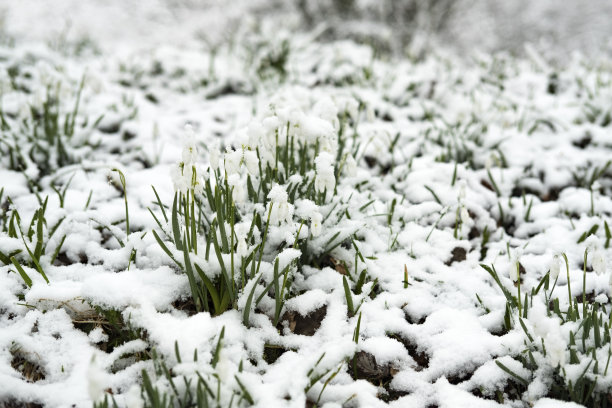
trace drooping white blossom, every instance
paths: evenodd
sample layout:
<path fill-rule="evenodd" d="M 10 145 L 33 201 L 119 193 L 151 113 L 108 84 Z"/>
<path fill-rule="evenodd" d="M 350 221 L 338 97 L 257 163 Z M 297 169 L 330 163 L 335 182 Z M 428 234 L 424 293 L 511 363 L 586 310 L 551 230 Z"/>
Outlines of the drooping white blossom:
<path fill-rule="evenodd" d="M 332 100 L 328 97 L 324 97 L 318 101 L 313 107 L 313 113 L 322 119 L 326 120 L 332 125 L 335 130 L 339 130 L 338 111 L 336 106 Z"/>
<path fill-rule="evenodd" d="M 171 172 L 171 176 L 173 183 L 175 191 L 178 191 L 182 194 L 186 194 L 191 184 L 191 175 L 185 172 L 185 165 L 182 161 L 172 167 Z"/>
<path fill-rule="evenodd" d="M 329 152 L 321 152 L 315 159 L 316 172 L 315 187 L 316 191 L 321 192 L 327 191 L 332 193 L 334 190 L 336 182 L 334 172 L 334 158 Z"/>
<path fill-rule="evenodd" d="M 232 150 L 228 147 L 224 156 L 224 162 L 225 170 L 228 176 L 239 172 L 240 167 L 242 159 L 242 150 Z"/>
<path fill-rule="evenodd" d="M 275 185 L 268 194 L 269 201 L 266 211 L 270 211 L 270 205 L 272 208 L 270 215 L 270 222 L 274 224 L 279 224 L 291 221 L 293 217 L 294 207 L 292 204 L 288 203 L 288 197 L 287 193 L 283 187 L 279 185 Z"/>
<path fill-rule="evenodd" d="M 351 177 L 355 177 L 357 173 L 357 164 L 354 158 L 351 154 L 348 154 L 346 158 L 345 167 L 346 176 Z"/>
<path fill-rule="evenodd" d="M 247 192 L 244 184 L 245 184 L 240 175 L 234 173 L 228 176 L 227 181 L 232 191 L 232 197 L 235 203 L 244 203 L 247 198 Z"/>
<path fill-rule="evenodd" d="M 209 153 L 209 162 L 211 167 L 215 172 L 219 167 L 220 157 L 220 153 L 218 144 L 214 143 L 210 148 Z"/>
<path fill-rule="evenodd" d="M 310 230 L 313 237 L 316 237 L 320 235 L 322 231 L 322 216 L 320 212 L 316 211 L 310 216 Z"/>
<path fill-rule="evenodd" d="M 510 265 L 509 276 L 512 281 L 515 282 L 519 281 L 520 277 L 519 269 L 520 265 L 520 258 L 522 254 L 519 248 L 517 248 L 516 251 L 512 257 Z"/>
<path fill-rule="evenodd" d="M 550 271 L 550 278 L 554 280 L 558 278 L 560 271 L 560 262 L 559 255 L 555 254 L 552 259 L 550 265 L 549 269 Z"/>
<path fill-rule="evenodd" d="M 237 245 L 236 254 L 240 257 L 244 257 L 248 255 L 248 245 L 246 240 L 250 229 L 250 222 L 243 221 L 239 223 L 235 224 L 234 229 L 236 236 L 237 241 Z"/>
<path fill-rule="evenodd" d="M 196 163 L 198 151 L 196 142 L 194 136 L 190 136 L 186 138 L 184 145 L 183 143 L 182 158 L 183 162 L 187 164 L 192 164 Z"/>
<path fill-rule="evenodd" d="M 243 152 L 243 157 L 247 170 L 251 175 L 255 175 L 259 174 L 259 160 L 255 151 L 245 149 Z"/>
<path fill-rule="evenodd" d="M 249 146 L 254 149 L 261 145 L 263 141 L 265 133 L 265 129 L 260 123 L 256 121 L 252 121 L 249 125 L 247 131 L 249 142 Z"/>
<path fill-rule="evenodd" d="M 266 117 L 262 122 L 262 125 L 266 133 L 273 133 L 281 126 L 281 122 L 277 116 L 268 116 L 270 117 Z"/>
<path fill-rule="evenodd" d="M 462 205 L 460 211 L 460 216 L 462 224 L 465 224 L 469 222 L 471 218 L 470 217 L 469 213 L 466 207 Z"/>

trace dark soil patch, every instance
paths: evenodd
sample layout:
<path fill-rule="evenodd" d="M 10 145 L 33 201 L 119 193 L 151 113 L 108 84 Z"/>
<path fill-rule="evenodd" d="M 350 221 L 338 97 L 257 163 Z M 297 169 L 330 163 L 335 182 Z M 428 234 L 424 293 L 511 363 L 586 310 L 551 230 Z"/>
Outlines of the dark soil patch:
<path fill-rule="evenodd" d="M 21 401 L 13 399 L 9 399 L 9 400 L 2 402 L 0 402 L 0 408 L 43 408 L 44 406 L 36 402 L 31 402 Z"/>
<path fill-rule="evenodd" d="M 263 359 L 269 364 L 272 364 L 278 360 L 287 350 L 281 346 L 266 344 L 264 347 Z"/>
<path fill-rule="evenodd" d="M 400 398 L 404 396 L 411 394 L 405 391 L 397 390 L 396 390 L 390 387 L 386 387 L 385 389 L 386 393 L 378 396 L 383 401 L 389 403 L 387 402 L 395 401 Z"/>
<path fill-rule="evenodd" d="M 467 252 L 465 248 L 460 247 L 456 247 L 452 250 L 451 254 L 451 258 L 446 262 L 447 267 L 456 262 L 461 262 L 466 260 Z"/>
<path fill-rule="evenodd" d="M 290 331 L 293 333 L 308 336 L 313 336 L 319 328 L 326 315 L 327 306 L 325 305 L 317 309 L 304 316 L 295 311 L 286 311 L 282 317 L 281 324 L 286 322 Z"/>
<path fill-rule="evenodd" d="M 423 351 L 418 351 L 418 345 L 413 341 L 409 340 L 398 334 L 392 334 L 388 336 L 397 340 L 403 344 L 408 353 L 413 359 L 417 364 L 416 371 L 421 371 L 429 366 L 429 355 Z"/>
<path fill-rule="evenodd" d="M 394 371 L 390 365 L 390 364 L 381 365 L 377 364 L 375 357 L 371 354 L 364 351 L 358 351 L 349 362 L 349 373 L 353 379 L 364 379 L 374 384 L 378 385 L 381 383 L 388 383 L 392 378 Z"/>
<path fill-rule="evenodd" d="M 11 363 L 12 368 L 19 372 L 29 383 L 34 383 L 45 379 L 45 373 L 43 368 L 35 361 L 40 359 L 31 353 L 26 352 L 21 349 L 17 349 L 10 352 L 13 356 Z"/>

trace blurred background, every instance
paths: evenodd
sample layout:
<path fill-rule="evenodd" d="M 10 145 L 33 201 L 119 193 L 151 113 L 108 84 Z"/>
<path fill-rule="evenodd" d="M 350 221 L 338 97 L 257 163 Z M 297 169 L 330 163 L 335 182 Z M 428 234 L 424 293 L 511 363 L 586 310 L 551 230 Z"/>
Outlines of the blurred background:
<path fill-rule="evenodd" d="M 188 46 L 205 44 L 210 47 L 225 40 L 238 30 L 249 25 L 267 25 L 288 30 L 301 30 L 314 33 L 319 41 L 346 39 L 372 44 L 378 52 L 420 56 L 433 48 L 447 48 L 462 53 L 504 51 L 514 54 L 523 54 L 528 43 L 550 58 L 563 59 L 573 52 L 580 52 L 589 56 L 610 55 L 612 48 L 612 0 L 536 0 L 239 0 L 53 0 L 2 0 L 0 4 L 0 32 L 4 41 L 31 42 L 43 41 L 56 46 L 66 43 L 87 43 L 92 49 L 114 52 L 137 48 L 150 48 L 165 44 Z"/>

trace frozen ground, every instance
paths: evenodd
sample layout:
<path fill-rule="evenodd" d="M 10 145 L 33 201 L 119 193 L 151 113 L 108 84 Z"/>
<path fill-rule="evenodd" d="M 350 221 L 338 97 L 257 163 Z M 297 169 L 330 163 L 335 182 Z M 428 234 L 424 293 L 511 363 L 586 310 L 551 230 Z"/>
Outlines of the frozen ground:
<path fill-rule="evenodd" d="M 612 62 L 604 53 L 592 58 L 575 55 L 553 63 L 538 45 L 523 47 L 524 57 L 475 52 L 458 58 L 456 51 L 433 48 L 418 60 L 376 53 L 370 46 L 326 38 L 322 28 L 297 34 L 297 14 L 287 11 L 286 28 L 260 14 L 275 9 L 268 3 L 175 2 L 60 2 L 54 7 L 33 0 L 6 8 L 0 56 L 0 403 L 4 406 L 117 406 L 404 407 L 603 407 L 612 405 L 610 361 L 610 218 L 612 211 Z M 248 7 L 259 18 L 236 19 Z M 186 205 L 172 206 L 178 190 Z M 46 21 L 68 21 L 69 26 Z"/>

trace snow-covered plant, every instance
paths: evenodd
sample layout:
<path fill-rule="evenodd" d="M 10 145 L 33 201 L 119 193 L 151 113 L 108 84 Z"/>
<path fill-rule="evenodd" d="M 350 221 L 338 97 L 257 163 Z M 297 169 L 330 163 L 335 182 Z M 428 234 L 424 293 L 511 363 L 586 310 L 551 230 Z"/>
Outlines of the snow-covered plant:
<path fill-rule="evenodd" d="M 586 293 L 587 264 L 589 253 L 588 249 L 584 252 L 582 296 L 572 297 L 569 260 L 565 254 L 561 254 L 565 264 L 567 279 L 568 303 L 562 307 L 559 298 L 554 292 L 561 267 L 559 255 L 553 257 L 549 270 L 542 278 L 537 286 L 525 293 L 522 301 L 508 290 L 493 266 L 481 265 L 495 280 L 507 299 L 504 327 L 508 331 L 516 327 L 523 332 L 525 349 L 515 357 L 529 373 L 528 377 L 513 370 L 499 360 L 496 364 L 513 379 L 512 385 L 525 400 L 533 400 L 546 396 L 579 403 L 589 407 L 600 407 L 608 401 L 608 386 L 612 374 L 609 370 L 612 348 L 610 318 L 612 310 L 609 304 L 601 302 L 603 294 L 592 300 L 588 299 Z M 599 274 L 605 272 L 605 257 L 597 250 L 590 256 L 593 269 Z M 520 288 L 520 277 L 515 276 L 516 286 Z"/>
<path fill-rule="evenodd" d="M 174 167 L 172 175 L 176 191 L 169 215 L 158 196 L 157 201 L 163 221 L 152 212 L 162 233 L 152 231 L 161 248 L 188 277 L 191 294 L 197 311 L 209 311 L 219 314 L 230 308 L 242 309 L 244 323 L 248 324 L 251 310 L 268 303 L 266 295 L 272 296 L 273 302 L 266 306 L 275 325 L 279 322 L 285 299 L 290 296 L 293 277 L 305 264 L 317 264 L 325 254 L 342 243 L 339 231 L 331 236 L 323 236 L 323 225 L 327 222 L 322 212 L 326 207 L 330 213 L 339 204 L 335 193 L 338 179 L 342 174 L 338 157 L 345 161 L 348 155 L 341 153 L 346 143 L 339 135 L 340 125 L 337 109 L 332 101 L 321 101 L 313 107 L 313 113 L 308 113 L 294 106 L 284 107 L 272 105 L 265 118 L 253 122 L 246 131 L 247 142 L 238 147 L 228 146 L 222 154 L 213 147 L 209 153 L 210 166 L 201 171 L 197 164 L 198 153 L 194 135 L 190 135 L 183 151 L 182 161 Z M 362 273 L 357 290 L 358 294 L 366 276 Z"/>
<path fill-rule="evenodd" d="M 45 215 L 47 210 L 48 202 L 48 196 L 34 213 L 25 232 L 22 226 L 22 218 L 9 197 L 7 199 L 11 206 L 10 215 L 3 213 L 3 221 L 1 225 L 1 230 L 6 236 L 5 248 L 10 248 L 4 251 L 0 250 L 0 262 L 6 265 L 12 266 L 21 277 L 27 286 L 31 287 L 33 282 L 29 274 L 31 269 L 41 275 L 44 281 L 49 282 L 43 267 L 52 264 L 58 255 L 66 238 L 65 234 L 54 248 L 48 245 L 63 220 L 61 217 L 54 225 L 48 225 Z"/>
<path fill-rule="evenodd" d="M 191 359 L 187 359 L 181 353 L 177 343 L 175 343 L 175 362 L 171 363 L 169 359 L 160 356 L 154 348 L 151 352 L 153 370 L 142 370 L 142 385 L 135 386 L 122 396 L 123 406 L 130 408 L 159 408 L 192 407 L 202 408 L 215 407 L 241 407 L 252 406 L 254 402 L 248 390 L 240 378 L 243 369 L 242 364 L 236 365 L 223 355 L 223 347 L 225 327 L 223 327 L 217 338 L 216 345 L 208 361 L 201 360 L 196 350 Z M 114 396 L 109 399 L 106 393 L 105 398 L 94 404 L 94 408 L 106 408 L 119 406 Z"/>
<path fill-rule="evenodd" d="M 36 95 L 27 108 L 24 107 L 18 118 L 11 118 L 0 111 L 0 119 L 4 136 L 0 145 L 0 151 L 8 160 L 8 167 L 15 170 L 25 170 L 34 166 L 29 172 L 30 176 L 38 177 L 51 173 L 53 170 L 72 163 L 77 159 L 74 149 L 82 148 L 88 142 L 84 140 L 73 140 L 77 129 L 77 118 L 79 114 L 79 106 L 85 81 L 84 76 L 78 87 L 73 104 L 70 108 L 63 100 L 61 82 L 48 84 L 44 93 L 40 95 Z"/>
<path fill-rule="evenodd" d="M 66 74 L 67 69 L 58 61 L 34 54 L 30 57 L 0 62 L 0 72 L 7 70 L 9 80 L 0 77 L 0 134 L 0 165 L 11 170 L 22 172 L 27 178 L 32 189 L 40 189 L 40 179 L 67 165 L 78 163 L 85 158 L 92 157 L 94 152 L 105 151 L 114 154 L 128 150 L 135 152 L 141 147 L 126 141 L 135 138 L 136 134 L 129 126 L 123 127 L 123 123 L 135 117 L 139 111 L 132 100 L 124 95 L 120 98 L 108 99 L 100 94 L 101 86 L 95 74 L 89 75 L 85 73 L 78 79 Z M 106 134 L 102 145 L 102 134 Z M 100 111 L 101 102 L 105 108 Z M 133 158 L 138 158 L 138 152 Z"/>

